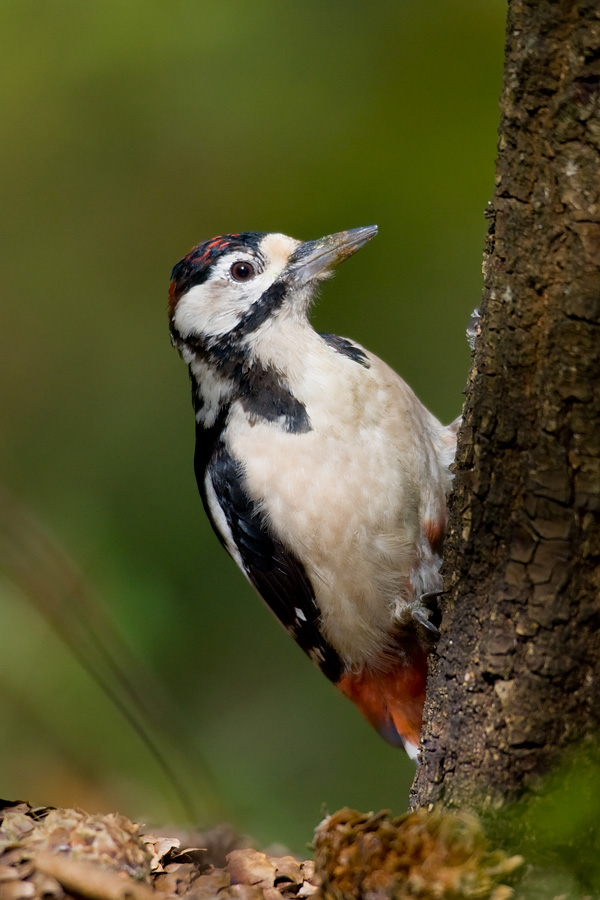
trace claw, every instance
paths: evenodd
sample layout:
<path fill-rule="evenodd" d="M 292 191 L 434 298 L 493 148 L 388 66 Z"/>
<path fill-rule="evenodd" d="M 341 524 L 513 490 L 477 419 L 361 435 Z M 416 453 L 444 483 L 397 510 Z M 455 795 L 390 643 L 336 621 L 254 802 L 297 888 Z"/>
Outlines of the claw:
<path fill-rule="evenodd" d="M 434 623 L 429 620 L 430 612 L 423 608 L 419 608 L 414 610 L 412 614 L 414 620 L 429 631 L 433 636 L 436 641 L 441 636 L 439 630 Z M 426 593 L 421 599 L 428 596 Z"/>
<path fill-rule="evenodd" d="M 438 603 L 434 601 L 445 592 L 441 589 L 437 589 L 423 593 L 420 597 L 420 604 L 413 610 L 412 615 L 413 619 L 420 625 L 427 630 L 435 641 L 439 640 L 440 632 L 438 628 L 441 618 L 441 614 Z M 433 616 L 434 621 L 430 620 Z"/>

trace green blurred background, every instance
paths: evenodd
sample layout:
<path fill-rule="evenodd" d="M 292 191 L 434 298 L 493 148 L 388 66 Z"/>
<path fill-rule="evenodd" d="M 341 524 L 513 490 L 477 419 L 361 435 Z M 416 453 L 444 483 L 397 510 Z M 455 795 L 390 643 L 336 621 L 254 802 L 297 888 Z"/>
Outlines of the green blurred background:
<path fill-rule="evenodd" d="M 501 0 L 372 0 L 368 4 L 345 0 L 118 0 L 4 0 L 0 6 L 2 286 L 0 478 L 66 549 L 135 652 L 169 689 L 186 722 L 186 735 L 164 722 L 162 744 L 204 812 L 205 790 L 196 769 L 203 758 L 214 772 L 212 817 L 226 816 L 262 842 L 281 841 L 302 853 L 324 805 L 404 810 L 414 769 L 405 756 L 384 743 L 287 638 L 222 551 L 204 518 L 193 475 L 193 420 L 186 369 L 169 343 L 165 307 L 170 268 L 194 243 L 227 231 L 281 231 L 303 239 L 376 221 L 381 234 L 327 285 L 314 316 L 316 327 L 356 338 L 394 366 L 443 421 L 458 415 L 469 361 L 464 329 L 479 298 L 484 206 L 492 191 L 505 10 Z M 20 590 L 6 577 L 0 581 L 0 795 L 42 803 L 121 811 L 149 823 L 182 817 L 168 785 L 142 744 Z"/>

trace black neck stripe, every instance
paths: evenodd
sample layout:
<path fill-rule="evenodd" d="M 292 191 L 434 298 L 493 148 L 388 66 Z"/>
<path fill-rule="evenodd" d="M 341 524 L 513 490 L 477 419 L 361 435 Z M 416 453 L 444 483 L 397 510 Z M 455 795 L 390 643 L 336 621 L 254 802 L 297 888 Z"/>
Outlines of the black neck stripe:
<path fill-rule="evenodd" d="M 244 315 L 238 324 L 224 338 L 232 343 L 237 343 L 244 337 L 254 332 L 278 310 L 282 307 L 288 290 L 284 282 L 276 281 L 269 287 Z"/>

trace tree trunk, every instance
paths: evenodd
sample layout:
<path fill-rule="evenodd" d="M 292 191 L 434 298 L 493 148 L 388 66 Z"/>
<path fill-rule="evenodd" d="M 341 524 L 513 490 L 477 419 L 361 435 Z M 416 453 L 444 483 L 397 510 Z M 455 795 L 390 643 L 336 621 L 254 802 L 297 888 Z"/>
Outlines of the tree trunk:
<path fill-rule="evenodd" d="M 414 806 L 442 800 L 445 805 L 500 803 L 531 787 L 565 748 L 598 733 L 600 724 L 600 98 L 600 3 L 596 0 L 510 0 L 496 180 L 485 259 L 481 326 L 468 385 L 457 458 L 444 569 L 447 595 L 442 632 L 429 683 L 422 761 L 413 789 Z"/>

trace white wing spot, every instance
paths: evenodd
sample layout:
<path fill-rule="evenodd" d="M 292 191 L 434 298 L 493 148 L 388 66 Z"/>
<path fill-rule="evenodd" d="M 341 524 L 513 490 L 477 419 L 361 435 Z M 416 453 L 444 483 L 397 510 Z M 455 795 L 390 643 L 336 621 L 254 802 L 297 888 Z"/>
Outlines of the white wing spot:
<path fill-rule="evenodd" d="M 302 609 L 298 608 L 295 608 L 295 611 L 297 619 L 302 620 L 300 621 L 306 622 L 307 620 L 305 615 Z"/>

